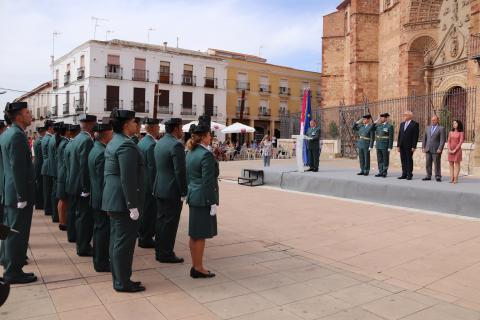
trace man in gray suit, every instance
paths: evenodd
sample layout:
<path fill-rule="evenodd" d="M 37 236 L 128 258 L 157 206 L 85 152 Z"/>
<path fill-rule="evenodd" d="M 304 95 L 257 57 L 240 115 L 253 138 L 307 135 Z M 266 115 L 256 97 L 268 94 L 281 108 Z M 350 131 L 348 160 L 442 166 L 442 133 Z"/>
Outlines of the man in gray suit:
<path fill-rule="evenodd" d="M 441 182 L 441 158 L 444 147 L 446 140 L 446 132 L 444 127 L 439 124 L 439 117 L 435 115 L 431 120 L 431 125 L 426 128 L 423 140 L 423 151 L 426 155 L 426 170 L 427 176 L 421 180 L 426 181 L 431 180 L 432 174 L 432 162 L 436 163 L 435 164 L 435 176 L 437 182 Z"/>

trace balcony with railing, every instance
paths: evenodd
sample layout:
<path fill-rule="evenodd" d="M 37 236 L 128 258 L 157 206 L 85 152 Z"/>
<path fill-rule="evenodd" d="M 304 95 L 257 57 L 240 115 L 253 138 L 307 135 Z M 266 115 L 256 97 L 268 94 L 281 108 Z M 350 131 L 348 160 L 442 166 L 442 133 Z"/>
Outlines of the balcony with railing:
<path fill-rule="evenodd" d="M 282 86 L 280 86 L 279 89 L 279 95 L 284 96 L 290 96 L 291 94 L 291 88 Z"/>
<path fill-rule="evenodd" d="M 249 91 L 250 89 L 250 82 L 248 81 L 237 81 L 236 86 L 236 87 L 238 91 L 242 91 L 244 90 Z"/>
<path fill-rule="evenodd" d="M 249 107 L 244 107 L 243 116 L 246 117 L 244 116 L 249 116 L 250 112 L 249 114 Z M 237 118 L 240 117 L 241 109 L 241 107 L 239 106 L 237 106 L 236 115 Z"/>
<path fill-rule="evenodd" d="M 110 64 L 105 67 L 105 78 L 114 79 L 123 79 L 123 68 L 119 65 Z"/>
<path fill-rule="evenodd" d="M 57 116 L 58 114 L 58 107 L 59 106 L 55 105 L 52 107 L 52 116 Z"/>
<path fill-rule="evenodd" d="M 216 106 L 205 106 L 204 104 L 204 114 L 213 117 L 217 117 L 218 113 L 218 107 Z"/>
<path fill-rule="evenodd" d="M 64 85 L 68 85 L 70 82 L 70 71 L 69 71 L 65 73 L 64 78 Z"/>
<path fill-rule="evenodd" d="M 58 81 L 59 83 L 58 79 L 53 79 L 52 83 L 52 87 L 53 89 L 57 89 L 58 87 Z"/>
<path fill-rule="evenodd" d="M 138 101 L 132 100 L 131 103 L 131 107 L 133 111 L 140 113 L 148 113 L 149 111 L 149 101 Z"/>
<path fill-rule="evenodd" d="M 132 69 L 132 80 L 137 81 L 143 81 L 148 82 L 149 80 L 149 72 L 148 70 L 138 69 Z"/>
<path fill-rule="evenodd" d="M 81 80 L 84 79 L 85 75 L 85 69 L 84 67 L 81 67 L 77 68 L 77 80 Z"/>
<path fill-rule="evenodd" d="M 270 108 L 263 107 L 259 107 L 258 113 L 258 117 L 261 118 L 267 118 L 271 116 L 271 112 Z"/>
<path fill-rule="evenodd" d="M 204 87 L 207 88 L 218 88 L 217 79 L 218 78 L 206 77 L 205 76 L 205 80 Z"/>
<path fill-rule="evenodd" d="M 181 107 L 181 115 L 190 115 L 195 116 L 196 114 L 196 105 L 192 105 L 188 106 L 182 104 Z"/>
<path fill-rule="evenodd" d="M 104 99 L 104 111 L 112 111 L 114 107 L 115 108 L 119 109 L 123 109 L 123 100 L 113 99 Z"/>
<path fill-rule="evenodd" d="M 169 103 L 168 105 L 163 105 L 159 104 L 157 107 L 157 113 L 163 115 L 172 115 L 173 113 L 173 103 Z"/>
<path fill-rule="evenodd" d="M 167 84 L 173 84 L 173 73 L 159 72 L 158 73 L 158 83 Z"/>
<path fill-rule="evenodd" d="M 196 76 L 189 75 L 183 74 L 182 75 L 182 85 L 189 86 L 196 86 Z"/>
<path fill-rule="evenodd" d="M 84 103 L 84 99 L 75 99 L 74 102 L 74 107 L 76 112 L 83 112 L 85 109 Z"/>
<path fill-rule="evenodd" d="M 480 33 L 475 33 L 477 34 L 472 34 L 470 37 L 469 52 L 469 56 L 470 58 L 476 60 L 478 63 L 480 60 Z"/>
<path fill-rule="evenodd" d="M 270 95 L 271 93 L 271 86 L 267 84 L 260 84 L 259 87 L 259 93 L 262 95 Z"/>
<path fill-rule="evenodd" d="M 69 103 L 67 102 L 68 103 L 64 103 L 63 106 L 63 115 L 68 115 L 69 113 Z"/>

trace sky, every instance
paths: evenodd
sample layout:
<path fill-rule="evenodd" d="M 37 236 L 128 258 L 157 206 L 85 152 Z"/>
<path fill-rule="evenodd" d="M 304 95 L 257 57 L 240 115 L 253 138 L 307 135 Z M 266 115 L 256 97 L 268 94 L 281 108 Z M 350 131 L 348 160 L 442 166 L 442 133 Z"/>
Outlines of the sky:
<path fill-rule="evenodd" d="M 117 39 L 141 42 L 147 42 L 148 32 L 152 44 L 161 44 L 166 40 L 169 46 L 176 46 L 177 36 L 181 48 L 205 51 L 209 48 L 221 49 L 257 55 L 267 59 L 269 63 L 278 64 L 313 71 L 321 71 L 321 55 L 322 19 L 324 15 L 334 11 L 340 0 L 131 0 L 85 0 L 75 1 L 53 0 L 0 0 L 0 88 L 20 90 L 30 90 L 51 78 L 50 59 L 53 49 L 53 31 L 61 33 L 55 38 L 55 57 L 57 58 L 84 42 L 94 38 L 94 22 L 91 17 L 102 18 L 96 31 L 96 40 L 104 40 L 109 30 L 108 39 Z M 4 94 L 0 94 L 0 110 L 8 102 L 22 94 L 18 92 L 8 91 Z"/>

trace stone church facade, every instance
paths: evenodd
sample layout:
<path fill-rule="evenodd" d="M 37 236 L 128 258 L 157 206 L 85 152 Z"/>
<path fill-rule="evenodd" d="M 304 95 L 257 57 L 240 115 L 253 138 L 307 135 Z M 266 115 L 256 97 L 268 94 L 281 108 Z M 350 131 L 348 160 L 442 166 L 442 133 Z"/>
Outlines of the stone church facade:
<path fill-rule="evenodd" d="M 480 56 L 480 0 L 345 0 L 339 4 L 336 11 L 324 17 L 324 24 L 322 49 L 322 107 L 360 104 L 366 100 L 375 101 L 411 96 L 426 96 L 437 93 L 462 92 L 472 88 L 478 88 L 472 92 L 475 96 L 473 109 L 477 109 L 476 104 L 479 99 L 480 69 L 476 59 Z M 466 119 L 470 123 L 476 123 L 474 132 L 480 132 L 480 110 L 476 110 L 472 119 Z M 480 148 L 476 147 L 474 154 L 475 166 L 480 166 Z"/>

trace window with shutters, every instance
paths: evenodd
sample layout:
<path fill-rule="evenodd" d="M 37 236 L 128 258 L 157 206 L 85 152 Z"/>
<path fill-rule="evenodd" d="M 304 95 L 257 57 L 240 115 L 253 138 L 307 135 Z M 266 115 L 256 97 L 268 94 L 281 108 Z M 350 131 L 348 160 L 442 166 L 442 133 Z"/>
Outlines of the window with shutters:
<path fill-rule="evenodd" d="M 146 112 L 145 93 L 146 92 L 145 88 L 133 88 L 133 103 L 132 101 L 134 111 L 142 113 Z"/>
<path fill-rule="evenodd" d="M 120 108 L 122 107 L 120 103 L 119 96 L 119 86 L 106 86 L 106 92 L 105 107 L 105 111 L 112 111 L 113 108 Z"/>

